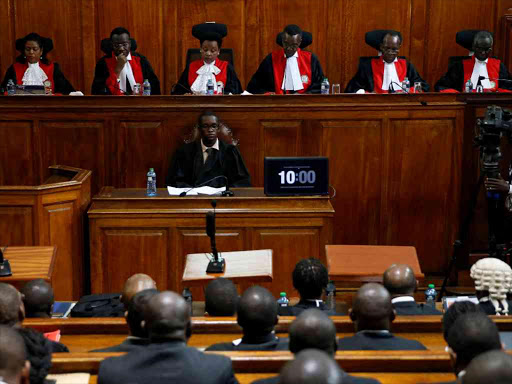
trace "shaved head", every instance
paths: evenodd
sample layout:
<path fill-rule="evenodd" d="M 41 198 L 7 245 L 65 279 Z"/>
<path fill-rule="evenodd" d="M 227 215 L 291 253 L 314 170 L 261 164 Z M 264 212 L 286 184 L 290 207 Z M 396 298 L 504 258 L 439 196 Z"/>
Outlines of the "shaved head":
<path fill-rule="evenodd" d="M 22 301 L 22 297 L 19 291 L 10 284 L 0 283 L 0 324 L 9 326 L 13 326 L 17 325 L 22 322 L 25 316 L 24 306 Z"/>
<path fill-rule="evenodd" d="M 34 317 L 51 317 L 51 313 L 54 302 L 54 292 L 50 284 L 48 284 L 44 279 L 36 279 L 26 283 L 21 292 L 24 296 L 23 302 L 24 301 L 26 316 L 27 318 Z"/>
<path fill-rule="evenodd" d="M 25 375 L 28 379 L 28 367 L 26 365 L 27 358 L 24 341 L 15 329 L 8 327 L 4 325 L 0 325 L 0 376 L 1 380 L 9 384 L 20 383 L 23 375 Z"/>
<path fill-rule="evenodd" d="M 165 291 L 151 297 L 146 306 L 144 315 L 145 327 L 149 334 L 149 338 L 153 341 L 166 341 L 179 340 L 186 341 L 190 335 L 191 328 L 190 311 L 190 307 L 183 297 L 174 292 L 169 291 Z"/>
<path fill-rule="evenodd" d="M 412 295 L 416 289 L 417 283 L 414 273 L 411 267 L 405 264 L 392 264 L 384 273 L 383 278 L 383 282 L 384 286 L 389 292 L 393 296 L 408 295 Z"/>
<path fill-rule="evenodd" d="M 286 364 L 282 370 L 280 376 L 280 384 L 343 384 L 344 378 L 348 376 L 338 365 L 332 357 L 322 351 L 312 349 L 308 349 L 300 352 L 296 355 L 294 360 Z"/>
<path fill-rule="evenodd" d="M 122 294 L 121 299 L 126 309 L 129 302 L 133 297 L 137 293 L 147 289 L 157 289 L 156 283 L 149 275 L 143 274 L 135 274 L 126 280 Z"/>
<path fill-rule="evenodd" d="M 320 349 L 333 357 L 337 349 L 336 329 L 332 320 L 323 312 L 317 309 L 308 309 L 300 314 L 292 323 L 289 330 L 289 348 L 291 352 L 295 354 L 306 349 Z"/>
<path fill-rule="evenodd" d="M 243 329 L 244 335 L 259 336 L 263 336 L 273 331 L 274 327 L 278 321 L 276 300 L 269 290 L 260 286 L 252 286 L 244 292 L 239 301 L 237 313 L 237 319 L 238 323 Z"/>
<path fill-rule="evenodd" d="M 390 294 L 382 285 L 374 283 L 369 283 L 362 286 L 356 293 L 353 303 L 353 307 L 350 314 L 351 319 L 355 322 L 357 331 L 368 330 L 389 330 L 391 323 L 394 319 L 395 315 L 392 307 Z"/>
<path fill-rule="evenodd" d="M 512 382 L 512 357 L 503 351 L 496 350 L 483 353 L 473 359 L 466 369 L 466 373 L 463 377 L 462 384 L 479 384 L 483 383 L 490 384 L 504 384 Z"/>

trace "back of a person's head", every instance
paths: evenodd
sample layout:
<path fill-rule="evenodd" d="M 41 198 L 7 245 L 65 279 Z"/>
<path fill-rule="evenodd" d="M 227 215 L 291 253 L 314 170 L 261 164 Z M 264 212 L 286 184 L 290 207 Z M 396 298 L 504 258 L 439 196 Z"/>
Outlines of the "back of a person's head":
<path fill-rule="evenodd" d="M 191 333 L 190 307 L 180 294 L 170 291 L 164 291 L 152 296 L 149 300 L 144 310 L 144 326 L 152 342 L 181 341 L 186 342 Z"/>
<path fill-rule="evenodd" d="M 128 307 L 126 316 L 126 320 L 129 327 L 131 335 L 136 337 L 147 338 L 148 336 L 146 329 L 142 328 L 141 324 L 144 319 L 144 313 L 147 305 L 150 299 L 155 295 L 159 293 L 159 291 L 155 289 L 149 289 L 136 293 L 132 298 L 128 304 Z"/>
<path fill-rule="evenodd" d="M 493 350 L 481 354 L 474 358 L 468 366 L 462 380 L 462 384 L 508 384 L 512 383 L 512 356 L 501 350 Z"/>
<path fill-rule="evenodd" d="M 144 290 L 149 289 L 157 289 L 156 282 L 148 275 L 140 273 L 133 275 L 126 280 L 122 293 L 121 300 L 126 309 L 129 302 L 135 294 Z"/>
<path fill-rule="evenodd" d="M 502 347 L 499 334 L 497 327 L 491 319 L 484 313 L 467 313 L 460 315 L 450 328 L 447 340 L 448 345 L 456 356 L 456 370 L 463 369 L 475 357 L 482 353 L 492 350 L 500 350 Z"/>
<path fill-rule="evenodd" d="M 14 328 L 3 325 L 0 325 L 0 381 L 9 384 L 16 384 L 23 381 L 28 383 L 28 370 L 25 346 L 23 339 L 19 333 Z M 25 380 L 21 379 L 25 376 Z"/>
<path fill-rule="evenodd" d="M 44 335 L 30 328 L 20 328 L 18 331 L 24 340 L 27 355 L 27 359 L 30 363 L 30 384 L 43 384 L 49 372 L 52 365 L 52 348 L 49 340 L 44 337 Z"/>
<path fill-rule="evenodd" d="M 312 258 L 307 259 L 303 259 L 297 263 L 292 274 L 293 285 L 300 295 L 302 299 L 319 299 L 321 296 L 329 281 L 327 268 L 322 264 L 320 260 Z"/>
<path fill-rule="evenodd" d="M 453 324 L 457 319 L 457 318 L 466 313 L 484 313 L 479 306 L 468 300 L 463 301 L 457 301 L 450 305 L 444 314 L 442 319 L 443 325 L 443 336 L 446 342 L 449 331 Z"/>
<path fill-rule="evenodd" d="M 306 349 L 318 349 L 323 351 L 332 356 L 335 354 L 337 348 L 336 333 L 336 328 L 333 322 L 326 313 L 316 309 L 308 309 L 297 316 L 290 326 L 289 333 L 289 348 L 292 353 L 297 353 Z"/>
<path fill-rule="evenodd" d="M 22 302 L 20 293 L 12 286 L 8 284 L 4 283 L 0 283 L 0 324 L 10 326 L 15 326 L 18 322 L 23 321 L 24 313 L 20 313 L 20 307 L 22 306 Z"/>
<path fill-rule="evenodd" d="M 255 336 L 263 336 L 273 331 L 274 327 L 278 320 L 276 300 L 269 290 L 260 286 L 252 286 L 243 293 L 238 303 L 237 316 L 238 324 L 243 328 L 244 334 L 249 334 Z"/>
<path fill-rule="evenodd" d="M 410 266 L 403 264 L 393 264 L 384 272 L 383 277 L 383 283 L 384 287 L 388 290 L 391 295 L 400 295 L 413 294 L 416 289 L 417 282 L 415 277 L 414 272 Z"/>
<path fill-rule="evenodd" d="M 231 280 L 223 278 L 217 278 L 208 284 L 205 289 L 205 311 L 211 316 L 233 316 L 236 312 L 238 300 L 238 293 L 235 285 Z"/>
<path fill-rule="evenodd" d="M 54 301 L 54 292 L 50 284 L 48 284 L 44 279 L 34 279 L 25 284 L 21 291 L 24 297 L 23 300 L 25 307 L 26 318 L 35 317 L 50 317 Z"/>
<path fill-rule="evenodd" d="M 356 324 L 357 331 L 370 330 L 383 330 L 388 329 L 395 316 L 391 302 L 391 297 L 389 293 L 381 284 L 373 283 L 366 283 L 356 293 L 353 302 L 353 306 L 350 312 L 350 317 Z"/>
<path fill-rule="evenodd" d="M 334 359 L 326 353 L 322 351 L 314 349 L 307 349 L 298 353 L 293 361 L 287 363 L 281 371 L 280 376 L 280 384 L 342 384 L 348 382 L 346 379 L 348 376 L 338 365 Z"/>

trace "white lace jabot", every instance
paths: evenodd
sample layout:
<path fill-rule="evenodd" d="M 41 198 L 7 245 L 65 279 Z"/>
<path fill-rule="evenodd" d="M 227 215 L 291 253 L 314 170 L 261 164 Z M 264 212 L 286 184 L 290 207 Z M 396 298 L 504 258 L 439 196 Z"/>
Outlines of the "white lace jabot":
<path fill-rule="evenodd" d="M 214 93 L 218 92 L 217 91 L 217 85 L 216 76 L 222 71 L 217 67 L 215 66 L 215 62 L 208 64 L 204 63 L 204 65 L 199 68 L 196 72 L 198 76 L 192 85 L 191 90 L 195 93 L 206 93 L 208 80 L 211 78 L 214 86 Z"/>
<path fill-rule="evenodd" d="M 48 79 L 46 74 L 40 67 L 38 62 L 32 64 L 28 62 L 28 67 L 24 74 L 22 81 L 22 85 L 43 85 L 44 81 Z"/>
<path fill-rule="evenodd" d="M 301 75 L 299 70 L 297 58 L 298 58 L 298 52 L 295 52 L 295 54 L 287 59 L 286 64 L 285 71 L 282 84 L 281 89 L 285 90 L 296 91 L 304 89 L 303 84 L 301 79 Z"/>

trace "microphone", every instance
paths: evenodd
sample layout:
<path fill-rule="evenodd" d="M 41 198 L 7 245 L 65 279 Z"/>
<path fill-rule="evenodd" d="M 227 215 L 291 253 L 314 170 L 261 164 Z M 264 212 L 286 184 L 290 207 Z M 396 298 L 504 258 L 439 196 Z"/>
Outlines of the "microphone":
<path fill-rule="evenodd" d="M 4 277 L 11 276 L 12 274 L 11 267 L 9 261 L 6 259 L 4 259 L 3 252 L 7 249 L 7 245 L 3 250 L 0 250 L 0 277 Z"/>
<path fill-rule="evenodd" d="M 216 235 L 215 213 L 215 209 L 217 204 L 216 200 L 212 200 L 211 204 L 214 210 L 213 212 L 207 212 L 206 217 L 206 232 L 208 237 L 210 237 L 211 245 L 211 251 L 213 255 L 213 260 L 210 261 L 207 267 L 206 273 L 223 273 L 225 269 L 225 261 L 223 258 L 219 258 L 218 252 L 216 246 L 215 233 Z"/>
<path fill-rule="evenodd" d="M 399 88 L 405 92 L 405 93 L 410 94 L 410 92 L 400 84 L 394 81 L 391 81 L 390 85 L 390 89 L 393 90 L 389 93 L 396 93 L 396 92 L 393 87 L 393 84 L 398 85 Z"/>
<path fill-rule="evenodd" d="M 210 179 L 199 185 L 191 187 L 191 188 L 185 191 L 181 192 L 179 196 L 182 197 L 186 196 L 188 192 L 195 188 L 204 186 L 213 181 L 217 179 L 222 178 L 225 180 L 225 184 L 226 190 L 221 192 L 221 196 L 234 196 L 234 195 L 233 191 L 229 190 L 229 185 L 227 177 L 223 175 L 219 175 Z"/>
<path fill-rule="evenodd" d="M 179 83 L 175 83 L 171 88 L 171 95 L 175 90 L 176 86 L 178 86 L 179 84 L 179 86 L 187 91 L 187 93 L 192 93 L 193 95 L 193 91 L 189 88 L 185 87 L 185 86 L 178 82 Z"/>

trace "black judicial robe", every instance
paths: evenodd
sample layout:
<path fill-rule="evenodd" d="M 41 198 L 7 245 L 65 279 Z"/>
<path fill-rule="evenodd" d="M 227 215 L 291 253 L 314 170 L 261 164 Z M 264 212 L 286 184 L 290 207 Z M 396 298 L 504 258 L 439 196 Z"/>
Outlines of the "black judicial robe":
<path fill-rule="evenodd" d="M 247 87 L 247 91 L 253 94 L 262 94 L 272 92 L 278 93 L 280 90 L 276 90 L 276 85 L 273 58 L 276 54 L 276 51 L 267 56 L 261 63 L 255 74 L 252 77 Z M 308 51 L 303 51 L 299 49 L 299 55 L 303 52 L 309 56 L 310 54 L 311 58 L 308 70 L 311 74 L 311 79 L 307 79 L 309 84 L 302 93 L 300 90 L 298 93 L 320 94 L 321 90 L 321 85 L 324 75 L 321 65 L 316 55 Z M 280 72 L 284 73 L 286 63 L 286 59 L 281 62 L 282 67 Z M 284 50 L 280 48 L 279 52 L 281 52 L 284 58 Z M 300 70 L 301 63 L 300 57 L 298 60 Z M 282 85 L 282 78 L 278 83 Z"/>
<path fill-rule="evenodd" d="M 179 148 L 173 157 L 166 179 L 166 185 L 170 186 L 183 188 L 196 186 L 200 185 L 217 176 L 225 175 L 228 179 L 229 187 L 251 187 L 250 176 L 242 157 L 238 149 L 235 145 L 225 143 L 219 139 L 219 150 L 215 152 L 216 158 L 212 166 L 208 166 L 208 163 L 203 163 L 203 156 L 200 139 L 196 141 L 186 144 Z M 219 178 L 207 184 L 212 187 L 221 187 L 225 186 L 225 179 Z"/>
<path fill-rule="evenodd" d="M 349 82 L 344 92 L 347 93 L 356 93 L 359 89 L 363 89 L 369 93 L 376 92 L 376 88 L 372 66 L 372 60 L 380 57 L 361 57 L 360 60 L 358 70 L 355 76 Z M 430 88 L 429 84 L 424 80 L 420 76 L 413 64 L 408 61 L 405 57 L 399 57 L 398 59 L 405 60 L 406 66 L 406 76 L 409 80 L 412 88 L 415 82 L 421 82 L 423 91 L 428 92 Z M 384 77 L 382 72 L 378 77 L 380 78 Z M 395 90 L 399 90 L 399 86 L 394 86 Z M 380 88 L 381 84 L 377 86 Z"/>

